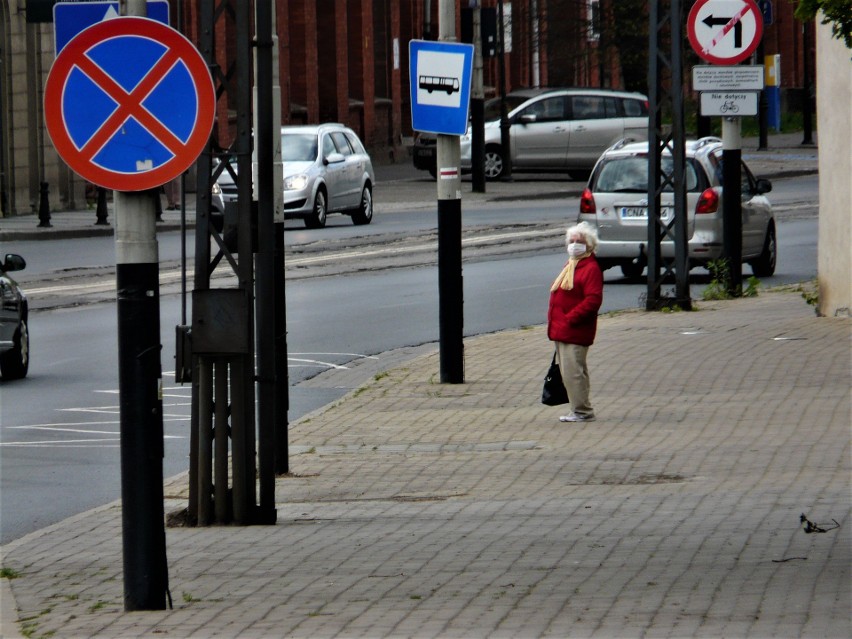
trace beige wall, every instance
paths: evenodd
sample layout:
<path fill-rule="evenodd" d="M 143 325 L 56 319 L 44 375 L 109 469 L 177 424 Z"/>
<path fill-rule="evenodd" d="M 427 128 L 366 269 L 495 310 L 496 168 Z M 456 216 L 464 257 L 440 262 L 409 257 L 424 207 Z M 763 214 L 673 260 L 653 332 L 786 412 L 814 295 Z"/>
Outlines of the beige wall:
<path fill-rule="evenodd" d="M 819 189 L 820 211 L 819 219 L 818 270 L 820 313 L 826 316 L 849 316 L 852 305 L 852 194 L 852 93 L 852 53 L 842 41 L 831 37 L 830 25 L 817 25 L 817 100 L 820 185 Z"/>
<path fill-rule="evenodd" d="M 49 186 L 49 203 L 51 212 L 82 204 L 83 181 L 71 173 L 55 152 L 44 127 L 42 100 L 46 78 L 53 58 L 53 24 L 27 24 L 23 2 L 0 0 L 0 49 L 4 55 L 0 63 L 0 142 L 2 146 L 2 170 L 6 195 L 0 217 L 38 213 L 40 201 L 39 184 L 46 181 Z"/>

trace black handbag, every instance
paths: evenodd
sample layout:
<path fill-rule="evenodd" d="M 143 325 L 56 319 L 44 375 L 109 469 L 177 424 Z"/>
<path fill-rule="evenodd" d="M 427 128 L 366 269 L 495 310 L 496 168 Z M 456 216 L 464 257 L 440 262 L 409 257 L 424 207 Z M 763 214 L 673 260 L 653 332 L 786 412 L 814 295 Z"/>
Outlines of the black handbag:
<path fill-rule="evenodd" d="M 553 359 L 545 378 L 542 393 L 541 402 L 546 405 L 553 406 L 569 403 L 568 395 L 563 383 L 560 369 L 555 360 L 555 353 Z"/>

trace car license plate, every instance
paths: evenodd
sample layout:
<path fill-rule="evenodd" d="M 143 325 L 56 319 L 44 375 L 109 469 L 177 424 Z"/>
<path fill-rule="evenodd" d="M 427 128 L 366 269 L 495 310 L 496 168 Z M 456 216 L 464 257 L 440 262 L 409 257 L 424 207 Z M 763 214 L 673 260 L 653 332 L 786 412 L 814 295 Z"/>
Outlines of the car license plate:
<path fill-rule="evenodd" d="M 648 214 L 648 207 L 620 207 L 620 217 L 625 220 L 647 220 Z M 670 207 L 661 207 L 661 216 L 663 221 L 667 222 L 673 218 L 673 209 Z"/>

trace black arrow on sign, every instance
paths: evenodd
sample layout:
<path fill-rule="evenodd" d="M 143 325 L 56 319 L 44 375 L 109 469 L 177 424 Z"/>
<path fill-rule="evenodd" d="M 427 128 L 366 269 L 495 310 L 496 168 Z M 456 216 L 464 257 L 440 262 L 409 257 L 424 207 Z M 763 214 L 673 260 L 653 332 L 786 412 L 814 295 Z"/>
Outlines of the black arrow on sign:
<path fill-rule="evenodd" d="M 732 19 L 732 17 L 715 17 L 711 14 L 703 20 L 701 21 L 709 27 L 710 27 L 727 25 Z M 734 48 L 742 48 L 742 23 L 738 21 L 733 25 L 734 33 Z"/>

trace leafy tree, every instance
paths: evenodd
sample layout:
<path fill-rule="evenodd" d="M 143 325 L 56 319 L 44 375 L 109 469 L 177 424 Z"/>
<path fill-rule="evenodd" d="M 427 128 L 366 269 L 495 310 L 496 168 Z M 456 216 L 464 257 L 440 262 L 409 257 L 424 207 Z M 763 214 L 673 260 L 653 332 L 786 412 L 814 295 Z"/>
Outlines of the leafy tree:
<path fill-rule="evenodd" d="M 852 49 L 852 3 L 848 0 L 796 0 L 798 5 L 795 11 L 795 17 L 804 22 L 813 20 L 816 16 L 817 12 L 821 10 L 823 14 L 822 24 L 831 24 L 833 37 L 843 40 L 848 48 Z"/>

